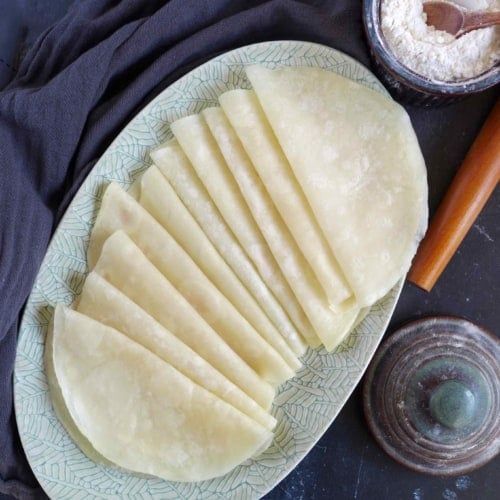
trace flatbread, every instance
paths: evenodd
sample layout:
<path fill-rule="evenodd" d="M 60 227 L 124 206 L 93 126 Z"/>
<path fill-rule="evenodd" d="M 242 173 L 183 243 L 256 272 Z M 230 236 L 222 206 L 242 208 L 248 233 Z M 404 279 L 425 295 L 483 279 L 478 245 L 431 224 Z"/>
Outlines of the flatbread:
<path fill-rule="evenodd" d="M 258 302 L 271 320 L 293 349 L 295 353 L 300 354 L 303 349 L 295 329 L 291 323 L 290 318 L 304 338 L 308 338 L 313 330 L 311 325 L 301 308 L 291 304 L 279 304 L 262 279 L 246 254 L 223 219 L 184 153 L 176 141 L 170 141 L 151 152 L 151 157 L 162 173 L 169 181 L 180 198 L 224 259 Z M 281 306 L 286 307 L 290 320 L 286 315 Z"/>
<path fill-rule="evenodd" d="M 282 303 L 293 302 L 293 295 L 280 271 L 279 267 L 270 251 L 242 197 L 237 184 L 229 171 L 221 154 L 206 124 L 201 115 L 192 115 L 181 119 L 171 124 L 171 129 L 217 208 L 256 267 L 264 280 Z"/>
<path fill-rule="evenodd" d="M 283 68 L 274 71 L 258 66 L 250 66 L 246 71 L 266 115 L 334 254 L 354 292 L 360 306 L 369 306 L 386 294 L 407 271 L 427 223 L 427 190 L 425 165 L 409 117 L 403 108 L 387 97 L 329 71 L 317 68 Z"/>
<path fill-rule="evenodd" d="M 241 193 L 273 254 L 283 274 L 290 285 L 302 308 L 308 316 L 319 338 L 328 350 L 332 350 L 340 341 L 346 331 L 353 323 L 358 311 L 349 311 L 345 314 L 335 314 L 330 308 L 325 293 L 280 216 L 234 131 L 220 108 L 205 109 L 203 114 L 211 130 L 229 169 L 232 173 Z"/>
<path fill-rule="evenodd" d="M 54 325 L 54 367 L 64 400 L 71 416 L 80 431 L 98 452 L 115 464 L 132 471 L 154 475 L 170 481 L 201 481 L 223 475 L 248 458 L 266 448 L 272 439 L 272 433 L 245 415 L 190 380 L 151 352 L 119 332 L 75 311 L 60 305 L 56 307 Z"/>
<path fill-rule="evenodd" d="M 245 150 L 276 207 L 325 292 L 331 305 L 339 309 L 352 296 L 352 292 L 317 223 L 285 156 L 278 143 L 253 91 L 238 89 L 221 95 L 219 101 L 229 121 L 236 132 Z"/>
<path fill-rule="evenodd" d="M 276 420 L 262 409 L 259 405 L 214 368 L 194 351 L 169 331 L 163 327 L 159 323 L 125 295 L 95 272 L 91 272 L 87 277 L 80 295 L 77 308 L 78 311 L 108 326 L 116 329 L 155 354 L 194 382 L 233 406 L 270 430 L 274 428 Z"/>
<path fill-rule="evenodd" d="M 300 309 L 300 305 L 286 280 L 242 197 L 237 184 L 229 171 L 221 154 L 202 116 L 198 115 L 193 115 L 180 119 L 170 125 L 173 133 L 207 191 L 218 210 L 257 269 L 262 278 L 287 312 L 291 309 Z"/>
<path fill-rule="evenodd" d="M 44 349 L 44 360 L 45 370 L 53 408 L 59 420 L 70 436 L 77 445 L 87 457 L 98 464 L 113 465 L 111 462 L 98 453 L 86 437 L 80 431 L 70 414 L 66 406 L 55 372 L 53 354 L 53 317 L 46 334 Z"/>
<path fill-rule="evenodd" d="M 230 302 L 203 273 L 184 250 L 156 220 L 142 207 L 115 184 L 111 184 L 104 195 L 100 211 L 93 229 L 88 253 L 97 254 L 105 239 L 116 230 L 124 230 L 140 248 L 145 255 L 206 321 L 243 360 L 248 364 L 265 380 L 276 386 L 292 377 L 296 368 L 300 367 L 300 362 L 290 350 L 286 350 L 289 362 L 294 364 L 292 369 L 272 346 L 266 342 L 240 314 Z M 287 345 L 283 342 L 285 350 Z"/>
<path fill-rule="evenodd" d="M 245 201 L 250 213 L 257 225 L 260 225 L 260 231 L 264 238 L 264 244 L 273 250 L 268 239 L 269 234 L 277 232 L 282 233 L 287 231 L 282 220 L 272 204 L 239 141 L 220 108 L 207 108 L 202 113 L 212 135 L 219 150 L 228 171 L 232 175 L 238 191 Z M 312 328 L 303 333 L 308 344 L 316 346 L 320 343 L 318 336 L 314 332 Z M 275 261 L 281 267 L 283 255 L 274 255 Z M 262 227 L 265 223 L 270 223 L 273 227 Z M 299 299 L 300 308 L 307 313 Z M 286 272 L 281 268 L 283 275 L 287 278 Z M 314 325 L 313 321 L 309 318 L 310 323 Z M 295 246 L 293 241 L 287 240 Z M 266 215 L 269 220 L 265 221 Z"/>
<path fill-rule="evenodd" d="M 123 231 L 117 231 L 106 240 L 94 270 L 126 295 L 161 324 L 202 357 L 216 369 L 265 409 L 269 409 L 274 396 L 274 389 L 243 361 L 205 321 L 189 303 L 148 259 Z"/>
<path fill-rule="evenodd" d="M 293 370 L 297 370 L 302 366 L 294 353 L 251 295 L 217 251 L 198 224 L 181 201 L 168 181 L 161 173 L 156 166 L 152 166 L 142 175 L 140 193 L 140 202 L 175 239 L 191 257 L 205 274 L 220 291 L 267 342 L 276 349 Z"/>
<path fill-rule="evenodd" d="M 370 307 L 365 307 L 360 310 L 352 328 L 354 330 L 360 324 L 361 324 L 368 315 L 371 309 Z"/>

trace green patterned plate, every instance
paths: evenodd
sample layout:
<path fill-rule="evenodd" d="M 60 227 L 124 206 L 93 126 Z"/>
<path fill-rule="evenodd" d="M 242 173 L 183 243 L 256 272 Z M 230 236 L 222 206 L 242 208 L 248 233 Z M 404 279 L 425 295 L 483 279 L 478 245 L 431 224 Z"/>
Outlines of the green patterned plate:
<path fill-rule="evenodd" d="M 148 150 L 171 137 L 169 122 L 217 104 L 217 96 L 232 88 L 249 88 L 243 67 L 254 62 L 273 67 L 282 65 L 315 66 L 336 72 L 381 92 L 386 92 L 373 75 L 351 58 L 333 49 L 316 44 L 294 41 L 262 43 L 241 48 L 222 55 L 193 70 L 166 89 L 143 109 L 121 132 L 95 166 L 70 205 L 51 242 L 28 301 L 21 326 L 15 369 L 15 406 L 18 425 L 24 449 L 35 475 L 49 496 L 56 499 L 123 498 L 185 499 L 216 498 L 257 498 L 269 491 L 297 465 L 331 424 L 360 379 L 385 331 L 401 289 L 401 282 L 383 299 L 373 307 L 370 313 L 347 340 L 333 353 L 309 350 L 304 358 L 304 366 L 295 378 L 280 387 L 272 411 L 278 420 L 273 445 L 257 459 L 247 461 L 223 477 L 199 483 L 184 484 L 143 477 L 95 464 L 80 451 L 59 422 L 51 405 L 43 363 L 44 338 L 55 302 L 71 304 L 80 291 L 87 272 L 86 251 L 90 232 L 104 187 L 112 180 L 127 188 L 149 164 Z"/>

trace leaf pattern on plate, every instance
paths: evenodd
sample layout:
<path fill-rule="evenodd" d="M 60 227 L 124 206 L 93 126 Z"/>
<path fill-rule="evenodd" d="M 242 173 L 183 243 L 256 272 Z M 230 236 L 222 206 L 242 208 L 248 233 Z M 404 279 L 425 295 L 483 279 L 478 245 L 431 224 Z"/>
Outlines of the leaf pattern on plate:
<path fill-rule="evenodd" d="M 122 498 L 161 499 L 258 498 L 270 490 L 293 469 L 328 428 L 359 381 L 383 335 L 393 311 L 402 286 L 402 281 L 383 299 L 372 308 L 370 313 L 351 335 L 332 354 L 322 350 L 309 350 L 303 358 L 304 366 L 296 377 L 279 387 L 272 411 L 278 420 L 273 443 L 257 460 L 249 460 L 221 478 L 197 483 L 176 483 L 137 475 L 95 464 L 82 453 L 59 422 L 52 408 L 43 365 L 44 340 L 54 304 L 60 302 L 71 304 L 80 291 L 87 272 L 86 253 L 90 232 L 105 186 L 112 180 L 127 188 L 149 165 L 148 151 L 172 136 L 168 124 L 179 118 L 217 104 L 217 97 L 227 90 L 250 87 L 244 72 L 244 65 L 260 63 L 272 68 L 282 65 L 321 67 L 336 72 L 386 94 L 382 86 L 370 72 L 351 58 L 331 48 L 311 43 L 294 41 L 280 41 L 256 44 L 226 53 L 195 69 L 170 86 L 151 102 L 124 128 L 95 166 L 73 200 L 54 235 L 28 301 L 21 326 L 15 369 L 15 409 L 22 442 L 32 469 L 48 495 L 56 499 Z"/>

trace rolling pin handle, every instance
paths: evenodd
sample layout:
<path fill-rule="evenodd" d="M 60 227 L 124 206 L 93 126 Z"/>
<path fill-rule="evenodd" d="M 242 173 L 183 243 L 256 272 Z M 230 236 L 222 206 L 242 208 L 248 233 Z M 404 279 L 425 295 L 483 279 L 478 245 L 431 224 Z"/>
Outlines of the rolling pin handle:
<path fill-rule="evenodd" d="M 465 158 L 454 179 L 432 220 L 426 235 L 422 241 L 413 262 L 408 277 L 410 281 L 426 291 L 430 291 L 456 251 L 494 190 L 500 179 L 500 100 L 497 102 Z"/>

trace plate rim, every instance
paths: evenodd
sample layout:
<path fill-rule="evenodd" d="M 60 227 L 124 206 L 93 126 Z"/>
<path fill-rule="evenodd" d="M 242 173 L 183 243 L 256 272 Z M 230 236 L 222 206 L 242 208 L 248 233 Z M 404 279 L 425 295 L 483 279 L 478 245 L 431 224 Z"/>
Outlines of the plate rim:
<path fill-rule="evenodd" d="M 240 51 L 261 46 L 269 46 L 288 43 L 325 49 L 330 52 L 337 53 L 350 62 L 353 66 L 359 66 L 375 80 L 379 86 L 382 94 L 393 100 L 383 83 L 376 77 L 370 69 L 350 55 L 342 51 L 324 44 L 305 40 L 291 39 L 279 39 L 247 44 L 219 53 L 194 67 L 174 81 L 168 84 L 143 106 L 122 126 L 117 134 L 97 160 L 68 203 L 60 217 L 46 247 L 44 256 L 41 262 L 34 280 L 32 288 L 24 304 L 21 319 L 19 323 L 13 374 L 13 402 L 15 419 L 22 448 L 30 468 L 42 489 L 48 497 L 52 498 L 44 481 L 34 472 L 27 449 L 26 437 L 20 432 L 19 417 L 20 412 L 18 398 L 19 382 L 17 382 L 16 372 L 18 368 L 18 353 L 17 346 L 25 335 L 26 312 L 26 305 L 30 302 L 34 287 L 42 270 L 46 263 L 47 257 L 55 239 L 63 230 L 60 225 L 72 207 L 73 202 L 78 198 L 85 189 L 88 178 L 99 165 L 103 158 L 115 145 L 120 140 L 120 136 L 129 128 L 132 123 L 159 99 L 167 89 L 187 79 L 201 67 L 215 62 L 221 58 Z M 266 481 L 266 488 L 260 493 L 258 498 L 262 498 L 281 483 L 308 455 L 320 439 L 324 436 L 359 384 L 384 337 L 400 297 L 405 280 L 404 275 L 387 294 L 393 294 L 393 303 L 390 309 L 387 309 L 387 317 L 383 324 L 380 335 L 373 347 L 366 366 L 353 380 L 355 380 L 346 394 L 344 402 L 326 423 L 321 428 L 314 440 L 305 450 L 297 460 L 293 457 L 288 459 L 286 465 L 270 486 Z M 131 476 L 141 477 L 130 471 L 123 471 Z M 288 65 L 279 63 L 282 67 Z"/>

